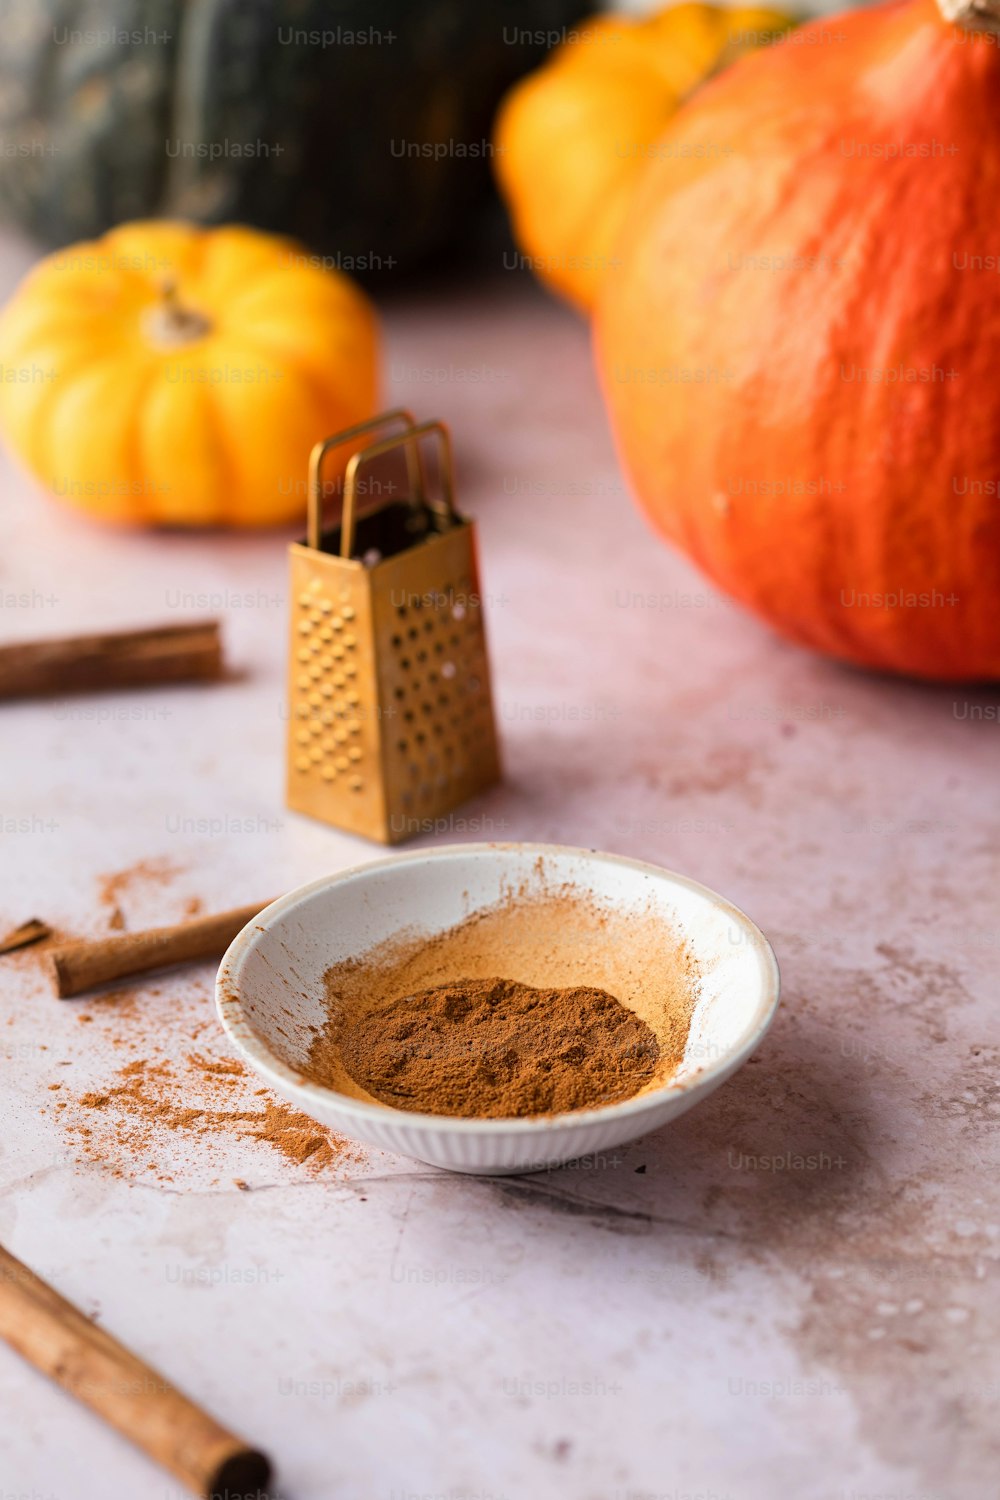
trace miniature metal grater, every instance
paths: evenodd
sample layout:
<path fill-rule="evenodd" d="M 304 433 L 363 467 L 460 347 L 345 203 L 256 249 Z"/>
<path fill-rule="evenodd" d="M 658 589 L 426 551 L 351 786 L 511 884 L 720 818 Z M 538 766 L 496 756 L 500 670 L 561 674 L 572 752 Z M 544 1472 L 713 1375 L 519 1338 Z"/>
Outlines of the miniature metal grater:
<path fill-rule="evenodd" d="M 288 807 L 390 845 L 431 829 L 460 803 L 495 783 L 500 773 L 473 524 L 454 510 L 451 446 L 447 429 L 439 421 L 416 424 L 408 411 L 395 410 L 317 443 L 309 459 L 307 539 L 290 546 L 291 616 L 287 790 Z M 392 498 L 359 518 L 356 514 L 359 466 L 401 446 L 406 458 L 408 498 Z M 355 449 L 346 467 L 341 526 L 321 532 L 321 466 L 328 451 L 392 425 L 403 430 Z M 428 499 L 422 442 L 430 436 L 439 442 L 441 499 Z"/>

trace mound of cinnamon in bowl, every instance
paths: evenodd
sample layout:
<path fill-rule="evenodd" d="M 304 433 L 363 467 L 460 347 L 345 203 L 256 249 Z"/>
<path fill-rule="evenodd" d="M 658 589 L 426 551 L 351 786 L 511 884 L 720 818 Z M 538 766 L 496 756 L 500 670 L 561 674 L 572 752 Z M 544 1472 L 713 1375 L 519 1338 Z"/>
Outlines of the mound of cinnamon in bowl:
<path fill-rule="evenodd" d="M 606 991 L 594 987 L 538 988 L 504 978 L 460 979 L 398 998 L 382 1000 L 363 1013 L 350 1016 L 340 1030 L 339 1043 L 344 1065 L 352 1078 L 374 1098 L 393 1107 L 426 1113 L 476 1117 L 515 1117 L 550 1114 L 614 1103 L 632 1096 L 652 1078 L 661 1052 L 650 1026 Z"/>
<path fill-rule="evenodd" d="M 685 942 L 668 934 L 658 913 L 613 914 L 575 891 L 545 893 L 527 900 L 519 893 L 435 935 L 411 931 L 325 972 L 327 1020 L 313 1040 L 302 1075 L 350 1097 L 426 1115 L 498 1119 L 545 1117 L 617 1104 L 667 1083 L 683 1057 L 697 986 L 697 967 Z"/>

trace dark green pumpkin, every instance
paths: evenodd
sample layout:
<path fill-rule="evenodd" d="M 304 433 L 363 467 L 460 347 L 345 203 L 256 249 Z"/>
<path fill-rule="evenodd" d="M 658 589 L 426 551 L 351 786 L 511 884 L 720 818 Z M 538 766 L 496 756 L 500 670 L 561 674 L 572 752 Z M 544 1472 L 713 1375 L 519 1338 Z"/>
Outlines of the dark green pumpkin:
<path fill-rule="evenodd" d="M 490 183 L 489 141 L 494 109 L 505 87 L 541 59 L 550 35 L 567 26 L 587 7 L 577 0 L 403 0 L 17 0 L 5 17 L 0 38 L 0 216 L 53 246 L 96 235 L 118 222 L 148 216 L 184 217 L 207 223 L 236 220 L 295 235 L 354 271 L 410 264 L 449 245 L 469 227 Z"/>

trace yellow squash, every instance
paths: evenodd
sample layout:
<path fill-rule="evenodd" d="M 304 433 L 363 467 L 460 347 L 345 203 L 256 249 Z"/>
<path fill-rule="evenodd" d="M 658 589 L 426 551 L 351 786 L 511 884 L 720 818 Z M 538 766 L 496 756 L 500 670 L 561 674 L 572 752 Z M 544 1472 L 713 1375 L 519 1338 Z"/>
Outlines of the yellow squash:
<path fill-rule="evenodd" d="M 639 20 L 610 16 L 583 23 L 539 70 L 516 85 L 500 108 L 495 135 L 495 163 L 500 184 L 513 220 L 515 235 L 530 265 L 544 282 L 586 311 L 592 307 L 605 275 L 614 273 L 614 243 L 637 175 L 658 150 L 658 140 L 679 105 L 707 79 L 741 54 L 781 37 L 795 22 L 787 13 L 755 7 L 730 8 L 685 2 Z M 674 147 L 708 159 L 723 144 L 693 140 Z"/>
<path fill-rule="evenodd" d="M 263 526 L 293 520 L 305 512 L 304 475 L 310 447 L 327 434 L 373 414 L 377 396 L 377 330 L 370 302 L 346 276 L 324 268 L 292 242 L 236 225 L 206 230 L 177 221 L 126 224 L 101 238 L 52 254 L 31 271 L 0 318 L 0 421 L 10 447 L 46 486 L 78 508 L 106 521 L 184 526 Z"/>

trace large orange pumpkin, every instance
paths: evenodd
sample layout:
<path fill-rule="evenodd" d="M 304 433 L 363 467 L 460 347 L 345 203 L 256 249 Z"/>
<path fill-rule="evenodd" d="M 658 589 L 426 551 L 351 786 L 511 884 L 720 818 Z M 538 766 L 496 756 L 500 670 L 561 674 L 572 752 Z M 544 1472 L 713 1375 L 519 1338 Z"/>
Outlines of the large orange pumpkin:
<path fill-rule="evenodd" d="M 598 360 L 620 450 L 639 496 L 657 525 L 723 588 L 792 638 L 850 661 L 933 679 L 1000 678 L 1000 230 L 1000 50 L 997 37 L 976 32 L 971 3 L 963 25 L 949 24 L 929 0 L 891 0 L 874 8 L 819 20 L 776 47 L 743 59 L 682 109 L 638 187 L 620 243 L 621 272 L 607 281 L 597 321 Z M 684 154 L 670 144 L 712 139 L 720 148 L 711 162 Z M 996 24 L 1000 0 L 976 0 L 985 25 Z"/>

